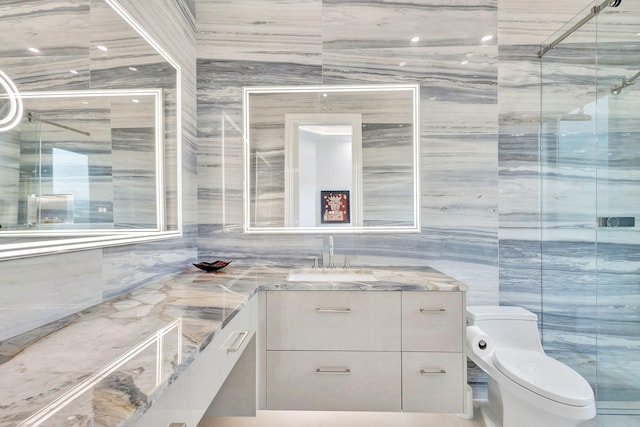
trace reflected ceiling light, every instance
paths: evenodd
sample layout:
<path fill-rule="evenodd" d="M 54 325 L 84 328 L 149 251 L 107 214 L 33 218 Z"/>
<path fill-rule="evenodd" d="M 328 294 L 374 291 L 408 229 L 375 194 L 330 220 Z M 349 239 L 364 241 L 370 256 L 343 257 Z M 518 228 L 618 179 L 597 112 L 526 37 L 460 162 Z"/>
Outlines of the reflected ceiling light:
<path fill-rule="evenodd" d="M 23 102 L 17 88 L 11 79 L 4 72 L 0 71 L 0 84 L 9 100 L 10 108 L 9 106 L 9 111 L 5 117 L 0 118 L 0 132 L 7 131 L 17 126 L 22 118 L 23 112 Z"/>
<path fill-rule="evenodd" d="M 98 45 L 95 47 L 100 50 L 105 52 L 108 51 L 108 48 L 102 45 Z"/>
<path fill-rule="evenodd" d="M 132 102 L 134 103 L 138 103 L 141 102 L 137 99 L 132 99 Z"/>
<path fill-rule="evenodd" d="M 327 97 L 329 95 L 327 93 L 323 93 L 323 97 Z"/>
<path fill-rule="evenodd" d="M 419 41 L 420 39 L 420 37 L 416 36 L 414 36 L 411 40 L 412 43 L 415 43 Z"/>
<path fill-rule="evenodd" d="M 398 64 L 401 68 L 402 67 L 406 65 L 406 63 L 407 62 L 403 61 Z"/>
<path fill-rule="evenodd" d="M 81 101 L 82 104 L 87 105 L 90 103 L 87 101 Z"/>
<path fill-rule="evenodd" d="M 39 49 L 31 47 L 30 47 L 27 49 L 31 52 L 35 53 L 39 53 L 40 51 Z"/>
<path fill-rule="evenodd" d="M 493 39 L 493 35 L 485 35 L 485 36 L 481 38 L 481 40 L 482 42 L 486 42 L 491 40 Z"/>
<path fill-rule="evenodd" d="M 461 65 L 465 65 L 469 64 L 469 61 L 468 60 L 464 60 L 460 62 Z"/>
<path fill-rule="evenodd" d="M 72 70 L 74 69 L 70 70 L 70 73 L 76 75 L 77 75 L 80 73 L 76 70 Z"/>
<path fill-rule="evenodd" d="M 139 70 L 135 67 L 128 67 L 129 70 L 133 71 L 137 71 Z"/>

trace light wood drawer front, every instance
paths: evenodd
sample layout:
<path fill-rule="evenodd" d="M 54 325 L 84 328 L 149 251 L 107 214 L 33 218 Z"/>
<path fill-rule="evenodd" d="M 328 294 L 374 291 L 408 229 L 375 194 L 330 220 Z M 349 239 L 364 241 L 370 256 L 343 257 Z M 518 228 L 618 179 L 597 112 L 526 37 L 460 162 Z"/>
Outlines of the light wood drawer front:
<path fill-rule="evenodd" d="M 459 292 L 402 292 L 402 351 L 432 351 L 463 352 L 463 294 Z"/>
<path fill-rule="evenodd" d="M 464 413 L 464 394 L 463 357 L 462 353 L 408 352 L 402 354 L 402 380 L 403 410 L 409 412 Z"/>
<path fill-rule="evenodd" d="M 267 350 L 337 350 L 360 351 L 399 351 L 401 340 L 400 292 L 324 291 L 273 291 L 267 293 Z"/>
<path fill-rule="evenodd" d="M 346 352 L 268 351 L 267 356 L 267 409 L 298 410 L 401 411 L 401 352 Z"/>

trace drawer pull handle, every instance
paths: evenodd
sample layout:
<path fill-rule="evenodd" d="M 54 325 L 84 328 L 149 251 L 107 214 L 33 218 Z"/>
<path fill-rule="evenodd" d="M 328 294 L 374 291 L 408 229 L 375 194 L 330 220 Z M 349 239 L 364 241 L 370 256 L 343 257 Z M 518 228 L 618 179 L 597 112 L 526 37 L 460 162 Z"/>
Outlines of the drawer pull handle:
<path fill-rule="evenodd" d="M 420 313 L 433 314 L 443 313 L 446 312 L 446 309 L 442 308 L 421 308 L 419 309 Z"/>
<path fill-rule="evenodd" d="M 320 368 L 316 369 L 316 374 L 321 375 L 347 375 L 351 373 L 351 370 L 347 368 L 343 369 L 337 368 Z"/>
<path fill-rule="evenodd" d="M 237 352 L 240 348 L 247 337 L 249 333 L 248 331 L 238 331 L 238 337 L 231 346 L 227 348 L 227 352 Z"/>
<path fill-rule="evenodd" d="M 429 370 L 422 369 L 421 368 L 420 373 L 422 376 L 431 376 L 442 375 L 446 375 L 446 370 L 442 369 Z"/>
<path fill-rule="evenodd" d="M 352 309 L 348 308 L 316 308 L 316 312 L 321 313 L 350 313 Z"/>

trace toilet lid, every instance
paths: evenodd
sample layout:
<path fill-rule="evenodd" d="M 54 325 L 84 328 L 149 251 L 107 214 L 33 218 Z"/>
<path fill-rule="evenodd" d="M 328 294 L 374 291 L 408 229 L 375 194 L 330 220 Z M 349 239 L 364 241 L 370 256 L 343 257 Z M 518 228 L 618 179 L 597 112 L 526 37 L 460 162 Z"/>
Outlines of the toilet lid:
<path fill-rule="evenodd" d="M 593 403 L 593 392 L 587 381 L 578 373 L 566 365 L 537 351 L 519 350 L 506 350 L 496 350 L 494 354 L 496 366 L 501 372 L 520 385 L 540 395 L 563 404 L 578 406 L 587 406 Z"/>

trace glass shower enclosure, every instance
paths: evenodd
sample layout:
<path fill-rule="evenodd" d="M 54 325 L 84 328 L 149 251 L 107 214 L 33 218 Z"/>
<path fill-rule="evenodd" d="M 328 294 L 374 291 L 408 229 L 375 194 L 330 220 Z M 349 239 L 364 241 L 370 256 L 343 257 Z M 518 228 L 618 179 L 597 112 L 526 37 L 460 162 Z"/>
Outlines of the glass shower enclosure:
<path fill-rule="evenodd" d="M 541 125 L 540 134 L 542 297 L 542 338 L 547 352 L 580 372 L 594 388 L 599 415 L 625 415 L 637 423 L 640 417 L 640 80 L 634 85 L 640 74 L 640 4 L 636 2 L 604 2 L 600 0 L 590 5 L 543 44 L 540 52 L 541 76 Z"/>

